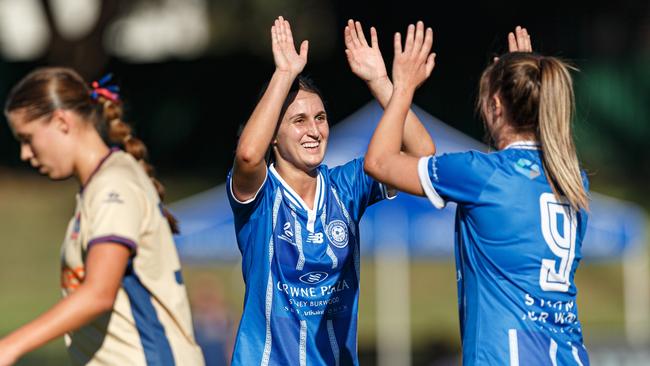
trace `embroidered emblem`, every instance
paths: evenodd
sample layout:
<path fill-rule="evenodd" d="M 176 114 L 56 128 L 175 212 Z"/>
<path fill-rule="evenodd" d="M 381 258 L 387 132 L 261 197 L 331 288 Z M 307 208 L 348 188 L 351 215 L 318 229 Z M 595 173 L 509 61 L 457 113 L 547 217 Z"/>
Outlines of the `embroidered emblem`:
<path fill-rule="evenodd" d="M 339 220 L 334 220 L 327 225 L 326 234 L 328 238 L 333 245 L 338 248 L 343 248 L 347 246 L 348 242 L 348 227 L 343 221 Z"/>

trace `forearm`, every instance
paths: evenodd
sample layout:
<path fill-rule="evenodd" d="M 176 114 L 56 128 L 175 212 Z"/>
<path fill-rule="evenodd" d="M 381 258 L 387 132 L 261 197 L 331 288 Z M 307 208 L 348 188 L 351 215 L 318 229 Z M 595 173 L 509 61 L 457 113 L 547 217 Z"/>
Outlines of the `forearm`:
<path fill-rule="evenodd" d="M 104 299 L 82 285 L 78 290 L 55 305 L 37 318 L 11 333 L 0 341 L 0 349 L 10 350 L 19 357 L 68 332 L 75 330 L 88 323 L 112 307 L 112 301 Z"/>
<path fill-rule="evenodd" d="M 368 173 L 377 179 L 383 180 L 374 175 L 381 174 L 381 166 L 388 156 L 399 155 L 402 144 L 404 126 L 413 92 L 405 89 L 397 89 L 392 95 L 391 99 L 373 135 L 366 154 L 366 165 L 371 168 Z"/>
<path fill-rule="evenodd" d="M 417 157 L 435 155 L 435 146 L 431 137 L 416 114 L 411 110 L 409 104 L 409 109 L 405 118 L 404 131 L 401 149 L 408 155 Z M 393 93 L 393 85 L 387 76 L 367 83 L 371 93 L 382 107 L 386 109 Z"/>
<path fill-rule="evenodd" d="M 295 79 L 296 75 L 286 72 L 276 70 L 273 75 L 266 90 L 246 124 L 239 139 L 236 158 L 239 165 L 257 165 L 263 162 L 267 150 L 273 138 L 284 102 Z"/>

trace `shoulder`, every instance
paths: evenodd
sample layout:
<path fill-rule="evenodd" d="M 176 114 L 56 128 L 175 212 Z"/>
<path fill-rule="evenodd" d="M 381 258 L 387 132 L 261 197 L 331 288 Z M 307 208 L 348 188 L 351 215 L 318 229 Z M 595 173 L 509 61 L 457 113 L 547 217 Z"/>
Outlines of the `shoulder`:
<path fill-rule="evenodd" d="M 132 193 L 139 193 L 144 191 L 143 180 L 143 175 L 146 175 L 141 166 L 130 154 L 119 151 L 112 154 L 106 160 L 98 170 L 91 178 L 86 187 L 84 187 L 83 194 L 86 197 L 92 197 L 98 194 L 102 194 L 107 190 L 121 190 L 123 194 Z"/>

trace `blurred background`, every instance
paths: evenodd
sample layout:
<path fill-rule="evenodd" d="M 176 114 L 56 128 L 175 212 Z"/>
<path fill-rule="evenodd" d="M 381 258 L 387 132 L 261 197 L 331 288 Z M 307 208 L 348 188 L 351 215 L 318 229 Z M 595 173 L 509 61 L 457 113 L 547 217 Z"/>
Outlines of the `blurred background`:
<path fill-rule="evenodd" d="M 223 183 L 232 161 L 238 127 L 252 111 L 261 87 L 273 71 L 269 32 L 273 19 L 280 14 L 291 20 L 295 40 L 310 39 L 309 63 L 304 71 L 313 78 L 325 96 L 331 126 L 362 108 L 372 99 L 365 85 L 350 72 L 344 53 L 342 31 L 349 17 L 361 21 L 365 28 L 375 25 L 388 70 L 392 61 L 392 34 L 421 19 L 434 28 L 437 63 L 432 76 L 418 91 L 414 102 L 423 110 L 473 138 L 482 140 L 484 130 L 474 110 L 479 75 L 491 58 L 507 50 L 506 36 L 517 24 L 528 27 L 536 51 L 569 59 L 581 70 L 574 74 L 577 103 L 576 139 L 581 161 L 591 177 L 591 189 L 627 203 L 648 223 L 645 213 L 650 207 L 650 3 L 644 0 L 512 2 L 415 2 L 271 0 L 0 0 L 0 101 L 4 99 L 13 84 L 38 65 L 63 65 L 75 68 L 89 81 L 113 71 L 126 103 L 126 118 L 149 147 L 150 157 L 168 191 L 167 202 L 173 203 Z M 439 365 L 458 364 L 460 350 L 453 257 L 448 252 L 433 259 L 406 258 L 406 270 L 381 262 L 378 255 L 363 259 L 359 339 L 360 362 L 365 365 L 388 364 Z M 18 146 L 2 116 L 0 123 L 0 230 L 3 234 L 0 267 L 0 336 L 35 317 L 59 299 L 59 246 L 74 206 L 75 181 L 50 182 L 19 161 Z M 577 273 L 578 303 L 587 346 L 594 365 L 647 365 L 650 359 L 648 308 L 630 310 L 631 303 L 645 305 L 650 287 L 647 264 L 647 239 L 636 240 L 609 256 L 585 259 Z M 221 365 L 228 358 L 242 305 L 243 289 L 239 262 L 217 258 L 199 261 L 184 256 L 184 271 L 197 325 L 197 337 L 205 346 L 210 365 Z M 381 337 L 386 315 L 380 307 L 386 296 L 386 273 L 401 273 L 408 284 L 399 334 L 401 361 L 387 360 L 385 349 L 391 341 Z M 63 341 L 58 340 L 22 359 L 21 365 L 67 365 Z"/>

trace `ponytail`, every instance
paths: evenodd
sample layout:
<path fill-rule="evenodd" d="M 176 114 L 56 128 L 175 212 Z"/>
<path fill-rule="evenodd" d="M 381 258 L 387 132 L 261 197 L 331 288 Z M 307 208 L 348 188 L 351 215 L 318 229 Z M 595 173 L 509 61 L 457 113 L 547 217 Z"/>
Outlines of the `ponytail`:
<path fill-rule="evenodd" d="M 575 113 L 575 103 L 572 82 L 568 65 L 553 57 L 542 57 L 539 62 L 541 74 L 539 100 L 539 137 L 543 153 L 543 163 L 552 189 L 556 196 L 564 195 L 574 209 L 588 209 L 589 205 L 587 194 L 583 185 L 575 146 L 573 141 L 571 122 Z"/>
<path fill-rule="evenodd" d="M 477 107 L 481 112 L 483 119 L 487 120 L 486 109 L 490 98 L 498 93 L 504 105 L 507 121 L 517 132 L 534 134 L 541 144 L 543 165 L 551 188 L 556 197 L 565 196 L 574 209 L 589 209 L 588 197 L 583 185 L 575 146 L 573 141 L 571 124 L 574 113 L 574 96 L 571 76 L 568 70 L 573 68 L 558 59 L 525 52 L 512 52 L 504 55 L 485 69 L 480 80 Z"/>
<path fill-rule="evenodd" d="M 108 98 L 100 94 L 96 99 L 97 103 L 101 105 L 103 110 L 103 120 L 106 125 L 105 128 L 107 137 L 110 143 L 120 145 L 139 162 L 151 180 L 154 186 L 157 191 L 161 201 L 164 201 L 165 189 L 161 182 L 155 176 L 155 169 L 148 161 L 148 154 L 147 149 L 143 141 L 133 136 L 131 126 L 126 123 L 122 120 L 123 110 L 119 101 Z M 162 211 L 170 226 L 172 232 L 176 234 L 180 233 L 178 221 L 173 215 L 165 206 L 161 206 Z"/>

